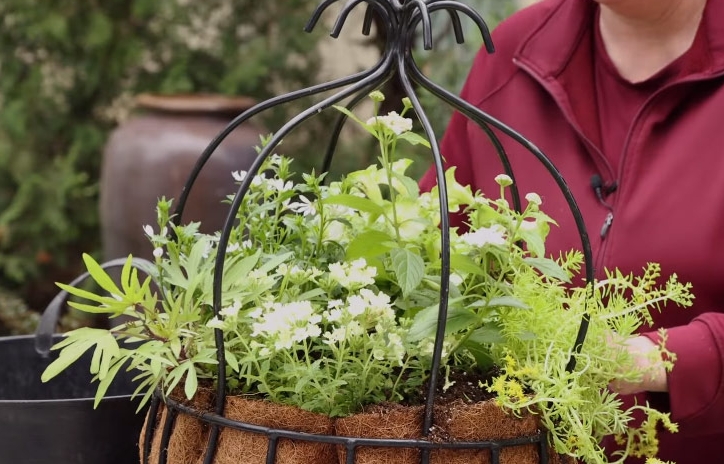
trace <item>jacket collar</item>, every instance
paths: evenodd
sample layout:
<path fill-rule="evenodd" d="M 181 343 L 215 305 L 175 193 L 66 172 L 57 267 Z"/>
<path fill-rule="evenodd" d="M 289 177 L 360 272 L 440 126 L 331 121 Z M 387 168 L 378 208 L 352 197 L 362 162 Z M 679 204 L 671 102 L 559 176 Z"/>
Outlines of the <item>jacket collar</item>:
<path fill-rule="evenodd" d="M 557 78 L 566 68 L 574 54 L 582 38 L 588 31 L 592 24 L 596 6 L 593 0 L 559 0 L 549 11 L 547 15 L 522 43 L 515 55 L 515 59 L 521 62 L 545 79 Z M 711 61 L 701 78 L 724 72 L 724 24 L 721 20 L 724 16 L 724 0 L 709 0 L 702 19 L 706 31 Z"/>

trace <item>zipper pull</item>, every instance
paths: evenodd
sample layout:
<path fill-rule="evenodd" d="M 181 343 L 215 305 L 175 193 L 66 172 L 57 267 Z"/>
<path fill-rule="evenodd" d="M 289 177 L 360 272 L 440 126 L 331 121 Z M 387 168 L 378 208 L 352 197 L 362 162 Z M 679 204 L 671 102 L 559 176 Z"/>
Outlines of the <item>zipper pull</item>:
<path fill-rule="evenodd" d="M 613 212 L 609 211 L 605 219 L 602 227 L 600 231 L 600 235 L 603 240 L 607 235 L 613 222 L 614 217 Z"/>
<path fill-rule="evenodd" d="M 594 174 L 591 178 L 591 185 L 598 200 L 608 211 L 600 232 L 600 238 L 605 239 L 612 225 L 614 217 L 613 212 L 613 207 L 605 201 L 604 194 L 608 194 L 615 191 L 616 187 L 615 183 L 610 186 L 605 186 L 600 175 Z"/>

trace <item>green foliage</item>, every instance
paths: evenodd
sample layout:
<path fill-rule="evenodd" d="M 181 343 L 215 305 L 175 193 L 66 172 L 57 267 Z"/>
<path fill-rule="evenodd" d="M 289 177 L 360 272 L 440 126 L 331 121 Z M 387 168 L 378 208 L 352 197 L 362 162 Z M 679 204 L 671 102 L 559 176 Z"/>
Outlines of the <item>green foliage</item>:
<path fill-rule="evenodd" d="M 97 285 L 110 295 L 64 286 L 65 290 L 84 301 L 71 304 L 81 311 L 125 317 L 129 321 L 107 330 L 83 329 L 72 331 L 56 348 L 62 351 L 42 376 L 47 381 L 89 349 L 94 352 L 91 370 L 99 382 L 96 400 L 102 398 L 111 379 L 122 368 L 138 370 L 139 392 L 146 400 L 157 387 L 168 394 L 182 381 L 188 398 L 195 394 L 199 381 L 224 375 L 231 392 L 248 394 L 337 417 L 360 411 L 365 404 L 409 400 L 428 377 L 439 316 L 439 299 L 443 275 L 438 191 L 422 192 L 406 172 L 412 162 L 396 158 L 397 143 L 429 144 L 422 138 L 410 135 L 409 102 L 404 102 L 402 114 L 374 116 L 365 122 L 340 107 L 379 143 L 379 162 L 327 185 L 323 175 L 303 174 L 301 182 L 294 182 L 290 159 L 273 153 L 252 180 L 223 249 L 220 234 L 199 234 L 197 223 L 178 227 L 169 221 L 169 201 L 159 202 L 159 229 L 144 227 L 155 249 L 156 267 L 151 273 L 159 293 L 150 284 L 150 279 L 140 280 L 129 259 L 122 273 L 120 287 L 88 256 L 85 264 Z M 590 287 L 577 285 L 582 253 L 573 251 L 554 261 L 544 248 L 552 221 L 541 209 L 541 196 L 529 192 L 522 212 L 511 208 L 505 195 L 513 180 L 503 173 L 495 178 L 501 189 L 496 199 L 456 183 L 454 167 L 445 173 L 449 210 L 465 215 L 468 230 L 451 229 L 448 309 L 442 357 L 445 373 L 498 366 L 501 374 L 482 387 L 496 394 L 499 404 L 515 412 L 528 409 L 539 415 L 557 451 L 591 464 L 608 463 L 599 441 L 610 434 L 625 446 L 624 455 L 653 457 L 657 451 L 656 426 L 677 430 L 667 415 L 640 404 L 625 410 L 618 394 L 607 389 L 612 382 L 639 382 L 644 374 L 624 342 L 651 319 L 649 312 L 669 303 L 691 306 L 690 286 L 672 277 L 662 285 L 659 265 L 649 264 L 640 277 L 613 271 Z M 584 313 L 590 314 L 589 334 L 572 373 L 566 369 Z M 215 261 L 224 252 L 219 313 L 212 311 Z M 227 370 L 219 373 L 214 349 L 217 334 L 223 339 Z M 641 410 L 649 419 L 638 427 L 632 425 L 632 412 Z M 660 359 L 673 359 L 662 344 L 654 353 Z M 250 173 L 234 172 L 237 182 L 243 182 Z M 375 115 L 382 100 L 375 91 Z M 136 348 L 127 348 L 126 341 L 142 343 Z"/>
<path fill-rule="evenodd" d="M 193 2 L 186 0 L 131 0 L 42 2 L 33 0 L 3 0 L 0 4 L 0 236 L 0 284 L 13 285 L 41 278 L 41 265 L 49 261 L 58 266 L 75 266 L 77 250 L 95 251 L 98 242 L 97 181 L 101 149 L 110 129 L 127 115 L 133 96 L 141 92 L 170 93 L 208 92 L 266 98 L 281 91 L 299 88 L 312 82 L 319 62 L 314 47 L 319 35 L 302 32 L 303 22 L 317 4 L 317 0 L 290 0 L 260 4 L 254 0 L 216 0 Z M 270 116 L 272 122 L 287 119 L 282 112 Z"/>

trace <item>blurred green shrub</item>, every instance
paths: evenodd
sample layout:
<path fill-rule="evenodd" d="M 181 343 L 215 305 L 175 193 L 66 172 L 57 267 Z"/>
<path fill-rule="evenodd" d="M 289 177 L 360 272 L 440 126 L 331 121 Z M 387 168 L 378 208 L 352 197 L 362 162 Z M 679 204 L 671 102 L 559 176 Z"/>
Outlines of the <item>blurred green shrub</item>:
<path fill-rule="evenodd" d="M 315 0 L 291 0 L 264 2 L 253 0 L 105 0 L 66 0 L 49 2 L 38 0 L 1 0 L 0 5 L 0 287 L 27 287 L 30 282 L 57 279 L 52 270 L 75 269 L 81 250 L 93 252 L 98 247 L 97 181 L 101 150 L 109 131 L 129 113 L 134 95 L 143 92 L 170 93 L 211 92 L 234 95 L 249 95 L 259 99 L 314 83 L 319 59 L 314 50 L 318 34 L 306 34 L 300 29 L 319 1 Z M 275 114 L 271 119 L 282 120 L 285 114 Z M 135 180 L 127 179 L 130 189 Z"/>

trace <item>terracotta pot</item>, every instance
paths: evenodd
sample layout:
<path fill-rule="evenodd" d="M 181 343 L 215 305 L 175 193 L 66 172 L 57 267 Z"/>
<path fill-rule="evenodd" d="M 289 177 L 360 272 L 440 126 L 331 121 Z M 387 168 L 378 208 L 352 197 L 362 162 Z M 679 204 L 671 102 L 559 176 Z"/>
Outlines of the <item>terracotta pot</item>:
<path fill-rule="evenodd" d="M 332 435 L 334 431 L 333 420 L 326 416 L 309 412 L 296 407 L 272 403 L 240 396 L 231 396 L 226 399 L 224 416 L 230 419 L 263 427 L 315 434 Z M 176 417 L 167 449 L 167 463 L 172 464 L 203 464 L 206 453 L 210 428 L 208 424 L 193 417 L 180 413 Z M 214 464 L 265 464 L 270 440 L 264 435 L 222 427 L 220 433 L 214 460 Z M 276 462 L 282 464 L 328 464 L 335 461 L 335 445 L 308 441 L 280 438 L 277 445 Z M 160 455 L 162 429 L 167 416 L 167 409 L 162 406 L 156 419 L 156 425 L 148 464 L 158 464 Z M 202 411 L 212 411 L 214 404 L 214 393 L 209 389 L 200 389 L 192 402 L 185 402 Z M 182 395 L 175 393 L 172 397 L 179 401 Z M 143 450 L 144 427 L 141 436 L 141 450 Z"/>
<path fill-rule="evenodd" d="M 104 259 L 112 259 L 132 255 L 151 259 L 152 248 L 142 229 L 144 224 L 157 225 L 155 207 L 159 197 L 178 198 L 186 180 L 201 153 L 212 139 L 236 116 L 253 105 L 254 100 L 244 97 L 230 97 L 206 95 L 165 96 L 153 95 L 140 95 L 137 100 L 137 113 L 111 133 L 103 154 L 100 189 L 100 210 Z M 212 232 L 221 228 L 228 211 L 228 205 L 222 203 L 226 196 L 237 190 L 230 172 L 237 170 L 246 170 L 256 157 L 255 146 L 259 144 L 259 135 L 265 133 L 262 128 L 247 122 L 231 134 L 220 146 L 207 163 L 192 189 L 183 216 L 183 222 L 200 221 L 203 232 Z"/>

